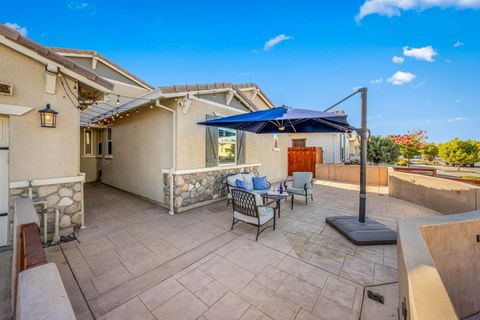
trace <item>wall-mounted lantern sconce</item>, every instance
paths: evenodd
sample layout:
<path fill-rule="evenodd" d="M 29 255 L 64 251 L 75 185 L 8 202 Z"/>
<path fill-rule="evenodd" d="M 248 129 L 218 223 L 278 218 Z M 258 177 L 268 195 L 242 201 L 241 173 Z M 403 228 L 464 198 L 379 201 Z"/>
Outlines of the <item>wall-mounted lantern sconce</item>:
<path fill-rule="evenodd" d="M 56 118 L 58 114 L 58 112 L 50 108 L 50 104 L 47 104 L 45 109 L 39 110 L 41 121 L 41 127 L 51 128 L 55 128 L 56 126 Z"/>

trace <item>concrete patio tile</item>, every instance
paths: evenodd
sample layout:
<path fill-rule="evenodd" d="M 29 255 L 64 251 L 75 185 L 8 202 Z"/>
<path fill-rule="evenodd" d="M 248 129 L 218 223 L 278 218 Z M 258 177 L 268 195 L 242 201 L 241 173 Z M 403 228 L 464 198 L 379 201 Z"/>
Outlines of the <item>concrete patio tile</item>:
<path fill-rule="evenodd" d="M 119 286 L 91 301 L 90 305 L 94 315 L 99 316 L 111 310 L 115 307 L 125 302 L 149 288 L 180 271 L 199 260 L 207 256 L 236 237 L 231 233 L 225 233 L 203 244 L 195 249 L 175 258 Z"/>
<path fill-rule="evenodd" d="M 216 281 L 213 281 L 195 292 L 195 295 L 201 299 L 204 303 L 210 306 L 211 306 L 226 293 L 228 292 L 228 289 Z"/>
<path fill-rule="evenodd" d="M 253 306 L 249 306 L 251 307 L 244 313 L 240 319 L 241 320 L 272 320 L 272 319 L 254 307 Z"/>
<path fill-rule="evenodd" d="M 323 296 L 341 305 L 350 309 L 353 309 L 354 307 L 356 292 L 356 287 L 348 284 L 344 281 L 330 277 L 329 277 L 322 291 L 322 296 Z"/>
<path fill-rule="evenodd" d="M 107 271 L 102 274 L 98 276 L 93 277 L 91 280 L 97 291 L 101 294 L 120 285 L 133 278 L 131 274 L 122 266 Z"/>
<path fill-rule="evenodd" d="M 303 309 L 301 309 L 298 313 L 296 318 L 294 319 L 297 320 L 321 320 L 323 319 Z"/>
<path fill-rule="evenodd" d="M 313 310 L 314 314 L 319 316 L 321 319 L 328 320 L 357 320 L 359 315 L 355 312 L 350 309 L 344 307 L 339 305 L 332 301 L 322 296 L 320 296 Z"/>
<path fill-rule="evenodd" d="M 239 247 L 248 240 L 242 237 L 239 237 L 235 239 L 216 251 L 217 254 L 224 256 L 233 251 Z"/>
<path fill-rule="evenodd" d="M 219 300 L 207 311 L 204 313 L 204 317 L 210 320 L 235 320 L 240 318 L 251 305 L 233 293 L 232 292 L 228 292 Z"/>
<path fill-rule="evenodd" d="M 375 263 L 382 264 L 383 264 L 384 258 L 384 247 L 383 245 L 380 245 L 376 246 L 359 246 L 356 251 L 355 256 Z"/>
<path fill-rule="evenodd" d="M 328 273 L 312 265 L 303 262 L 288 256 L 278 264 L 277 268 L 286 272 L 294 276 L 302 279 L 319 288 L 322 288 L 326 281 L 328 277 Z"/>
<path fill-rule="evenodd" d="M 268 264 L 275 265 L 279 263 L 287 254 L 272 249 L 265 246 L 257 242 L 253 241 L 247 241 L 241 245 L 237 250 L 239 250 L 248 255 L 256 259 L 264 261 Z"/>
<path fill-rule="evenodd" d="M 100 237 L 96 237 L 95 239 L 84 242 L 83 241 L 78 243 L 77 246 L 83 256 L 87 257 L 90 256 L 94 256 L 102 253 L 105 251 L 112 250 L 114 247 L 114 245 L 107 236 L 100 236 Z"/>
<path fill-rule="evenodd" d="M 139 297 L 149 310 L 153 310 L 157 307 L 183 290 L 185 288 L 179 284 L 175 279 L 171 277 L 158 284 L 144 292 L 139 295 Z"/>
<path fill-rule="evenodd" d="M 291 251 L 287 254 L 290 256 L 299 260 L 306 262 L 308 262 L 311 258 L 313 254 L 302 247 L 293 247 Z"/>
<path fill-rule="evenodd" d="M 177 281 L 192 292 L 194 293 L 196 292 L 205 286 L 214 281 L 212 278 L 200 270 L 201 269 L 196 268 L 182 277 L 177 280 Z"/>
<path fill-rule="evenodd" d="M 284 298 L 280 295 L 252 280 L 240 293 L 240 296 L 271 318 L 277 320 L 290 320 L 295 318 L 295 316 L 299 309 L 297 305 Z"/>
<path fill-rule="evenodd" d="M 199 267 L 200 269 L 225 286 L 236 293 L 238 292 L 254 278 L 254 274 L 240 267 L 224 258 L 220 256 L 216 256 L 207 262 L 203 265 Z"/>
<path fill-rule="evenodd" d="M 110 270 L 122 267 L 122 263 L 121 263 L 117 254 L 113 248 L 110 248 L 94 255 L 87 255 L 86 260 L 88 264 L 91 268 L 94 274 L 98 276 Z"/>
<path fill-rule="evenodd" d="M 278 268 L 271 266 L 267 266 L 262 272 L 255 277 L 255 281 L 256 281 L 262 285 L 274 291 L 276 291 L 287 277 L 288 277 L 288 273 L 280 270 Z"/>
<path fill-rule="evenodd" d="M 384 265 L 375 264 L 374 279 L 374 283 L 375 285 L 388 283 L 397 282 L 398 280 L 397 270 L 395 269 L 383 266 Z"/>
<path fill-rule="evenodd" d="M 232 262 L 253 273 L 256 274 L 260 273 L 268 264 L 262 260 L 257 259 L 245 253 L 244 250 L 236 249 L 225 256 L 225 258 Z"/>
<path fill-rule="evenodd" d="M 288 232 L 285 232 L 281 230 L 276 230 L 275 232 L 266 234 L 261 236 L 258 241 L 261 244 L 281 252 L 287 254 L 291 251 L 293 247 L 302 247 L 305 243 L 305 239 L 301 237 L 295 235 Z"/>
<path fill-rule="evenodd" d="M 127 320 L 131 319 L 146 320 L 155 320 L 155 318 L 145 306 L 138 298 L 134 298 L 121 305 L 98 319 L 105 320 Z"/>
<path fill-rule="evenodd" d="M 347 255 L 341 272 L 339 277 L 342 277 L 362 285 L 369 285 L 373 284 L 374 268 L 374 263 L 369 261 L 348 255 Z"/>
<path fill-rule="evenodd" d="M 196 319 L 205 312 L 208 308 L 203 302 L 187 290 L 185 289 L 178 294 L 155 309 L 154 308 L 153 313 L 157 319 L 166 320 L 192 320 Z"/>
<path fill-rule="evenodd" d="M 321 291 L 320 289 L 298 278 L 289 275 L 276 291 L 278 293 L 284 297 L 305 309 L 311 311 L 313 308 Z"/>

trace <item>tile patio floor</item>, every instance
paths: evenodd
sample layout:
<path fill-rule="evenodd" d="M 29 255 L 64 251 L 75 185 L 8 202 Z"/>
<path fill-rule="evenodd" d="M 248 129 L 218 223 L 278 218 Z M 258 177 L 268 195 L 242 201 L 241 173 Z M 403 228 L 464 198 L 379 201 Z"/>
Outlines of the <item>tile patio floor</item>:
<path fill-rule="evenodd" d="M 268 230 L 260 235 L 259 241 L 255 242 L 256 227 L 239 224 L 230 232 L 232 210 L 224 201 L 173 216 L 168 215 L 167 210 L 127 193 L 99 184 L 85 186 L 86 229 L 77 231 L 78 240 L 48 249 L 48 258 L 62 265 L 61 272 L 78 319 L 199 319 L 203 320 L 254 319 L 292 319 L 303 320 L 358 319 L 361 313 L 364 286 L 397 282 L 396 246 L 380 246 L 358 247 L 350 243 L 324 223 L 326 216 L 357 213 L 358 192 L 353 185 L 329 182 L 317 182 L 314 191 L 315 201 L 306 206 L 300 198 L 295 201 L 294 210 L 290 210 L 290 203 L 283 202 L 281 219 L 277 220 L 277 231 Z M 368 195 L 368 215 L 395 228 L 398 218 L 423 215 L 435 215 L 434 211 L 382 194 L 385 190 L 375 188 Z M 380 317 L 378 312 L 364 310 L 362 319 L 372 319 Z M 395 314 L 395 306 L 391 305 L 387 311 L 388 318 Z"/>

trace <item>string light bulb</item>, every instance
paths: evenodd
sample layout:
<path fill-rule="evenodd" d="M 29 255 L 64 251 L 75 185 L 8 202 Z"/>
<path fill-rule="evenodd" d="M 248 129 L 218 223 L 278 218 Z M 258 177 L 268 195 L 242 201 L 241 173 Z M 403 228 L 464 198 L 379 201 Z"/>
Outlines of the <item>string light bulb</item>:
<path fill-rule="evenodd" d="M 117 102 L 116 100 L 117 104 L 118 106 L 120 103 L 120 98 L 119 100 L 120 96 L 121 95 L 117 95 Z"/>

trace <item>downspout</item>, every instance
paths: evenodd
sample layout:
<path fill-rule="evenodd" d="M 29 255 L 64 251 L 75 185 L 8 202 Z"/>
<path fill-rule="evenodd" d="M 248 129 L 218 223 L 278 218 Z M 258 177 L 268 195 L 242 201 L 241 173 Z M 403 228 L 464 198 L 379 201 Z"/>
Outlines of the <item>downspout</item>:
<path fill-rule="evenodd" d="M 169 191 L 170 196 L 169 203 L 169 214 L 172 215 L 174 214 L 174 175 L 176 164 L 176 111 L 169 108 L 160 104 L 160 100 L 158 98 L 155 103 L 157 107 L 161 108 L 168 111 L 172 113 L 172 167 L 169 173 L 169 185 L 170 193 Z"/>

